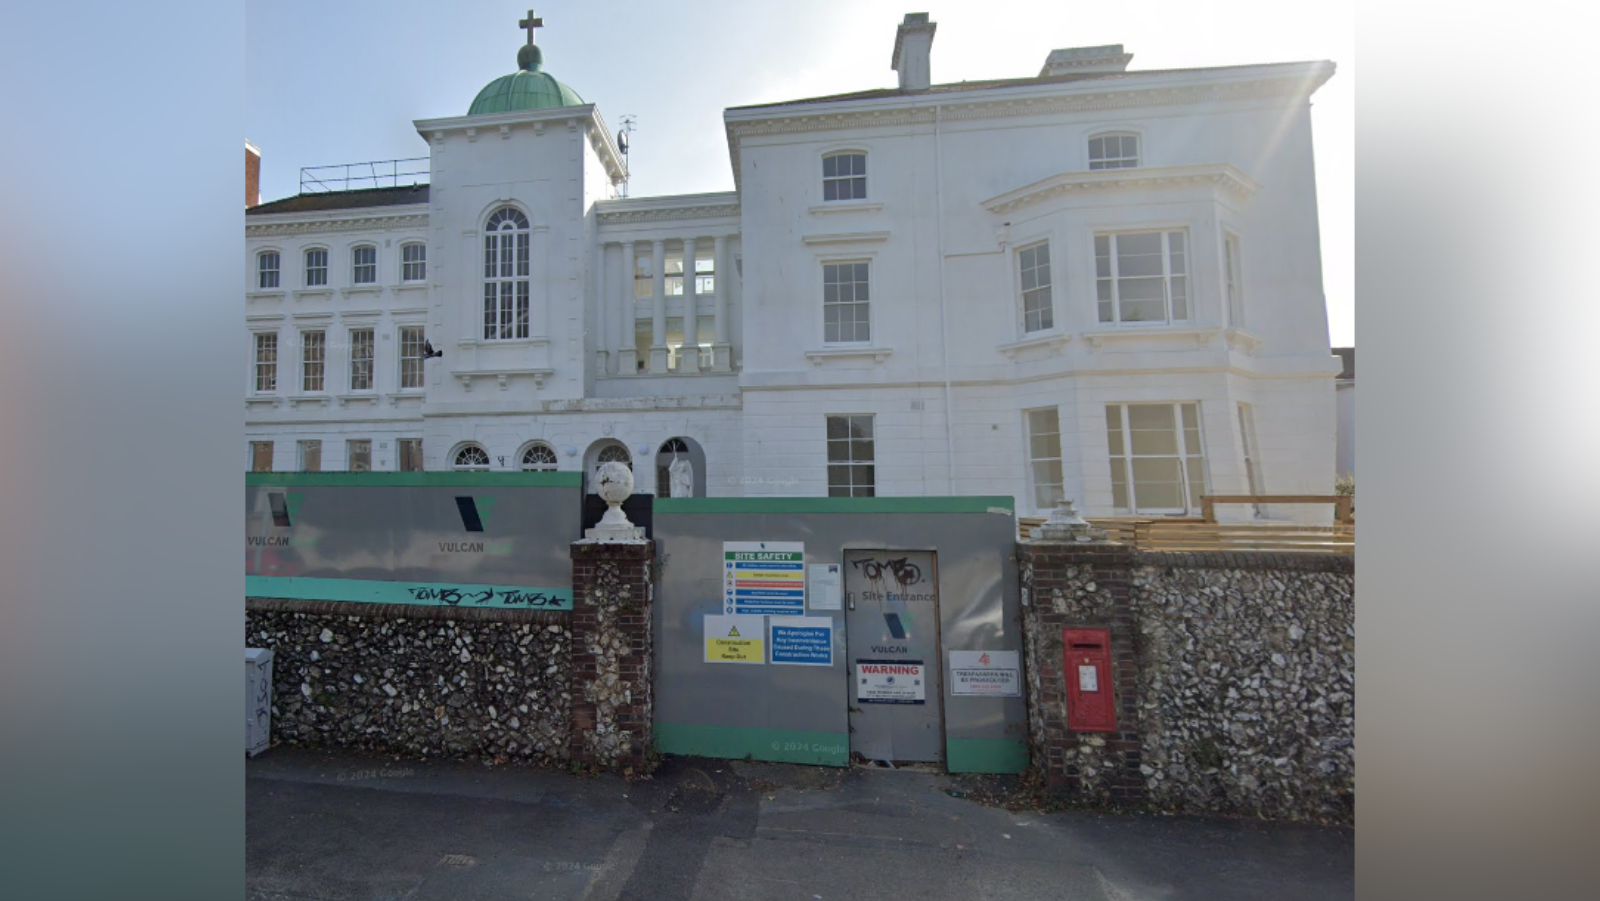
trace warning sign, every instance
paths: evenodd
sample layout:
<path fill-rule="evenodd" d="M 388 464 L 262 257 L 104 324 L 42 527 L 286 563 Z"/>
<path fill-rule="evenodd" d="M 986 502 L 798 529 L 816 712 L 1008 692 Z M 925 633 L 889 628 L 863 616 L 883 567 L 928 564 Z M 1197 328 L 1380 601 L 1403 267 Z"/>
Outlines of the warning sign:
<path fill-rule="evenodd" d="M 707 614 L 704 619 L 705 663 L 718 663 L 765 664 L 765 640 L 763 617 L 757 616 Z"/>
<path fill-rule="evenodd" d="M 925 704 L 926 688 L 925 668 L 922 660 L 863 660 L 856 660 L 856 678 L 857 702 L 864 703 L 905 704 Z"/>
<path fill-rule="evenodd" d="M 1021 697 L 1019 651 L 959 651 L 953 650 L 949 652 L 950 664 L 950 691 L 951 695 L 1006 697 Z"/>

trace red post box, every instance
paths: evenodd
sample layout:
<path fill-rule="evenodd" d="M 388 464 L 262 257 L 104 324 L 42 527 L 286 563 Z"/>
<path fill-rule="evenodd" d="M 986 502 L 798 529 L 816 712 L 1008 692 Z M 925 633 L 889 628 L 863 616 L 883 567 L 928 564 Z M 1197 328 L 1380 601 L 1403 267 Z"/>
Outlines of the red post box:
<path fill-rule="evenodd" d="M 1116 731 L 1109 639 L 1109 631 L 1105 629 L 1063 629 L 1064 660 L 1067 688 L 1068 728 L 1075 731 Z"/>

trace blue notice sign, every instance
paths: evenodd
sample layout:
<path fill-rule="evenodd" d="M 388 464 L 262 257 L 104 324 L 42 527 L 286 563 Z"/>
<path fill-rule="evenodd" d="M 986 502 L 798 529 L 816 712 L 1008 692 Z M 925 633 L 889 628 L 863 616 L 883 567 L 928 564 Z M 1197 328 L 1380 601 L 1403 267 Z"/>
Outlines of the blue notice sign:
<path fill-rule="evenodd" d="M 823 666 L 832 666 L 833 620 L 829 617 L 773 617 L 769 619 L 771 664 Z"/>

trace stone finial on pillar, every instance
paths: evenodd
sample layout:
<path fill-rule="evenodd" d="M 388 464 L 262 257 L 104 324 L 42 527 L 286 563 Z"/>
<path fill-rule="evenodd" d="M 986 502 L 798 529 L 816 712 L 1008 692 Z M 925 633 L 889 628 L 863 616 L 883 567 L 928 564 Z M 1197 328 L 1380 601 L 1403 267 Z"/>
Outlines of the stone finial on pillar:
<path fill-rule="evenodd" d="M 1074 501 L 1064 497 L 1053 510 L 1050 517 L 1042 524 L 1037 533 L 1039 538 L 1050 541 L 1067 541 L 1086 542 L 1107 540 L 1107 533 L 1103 530 L 1095 528 L 1076 511 Z"/>
<path fill-rule="evenodd" d="M 643 529 L 632 525 L 621 508 L 621 504 L 632 494 L 634 485 L 632 471 L 627 465 L 620 462 L 613 461 L 600 464 L 596 472 L 599 496 L 610 505 L 596 527 L 585 530 L 585 539 L 601 541 L 638 541 L 644 539 Z"/>

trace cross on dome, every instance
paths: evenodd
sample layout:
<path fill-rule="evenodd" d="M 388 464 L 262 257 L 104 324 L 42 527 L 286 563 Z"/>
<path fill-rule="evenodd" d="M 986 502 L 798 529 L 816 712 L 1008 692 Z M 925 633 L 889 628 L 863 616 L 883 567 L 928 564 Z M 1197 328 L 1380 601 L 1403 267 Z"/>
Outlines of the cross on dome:
<path fill-rule="evenodd" d="M 541 17 L 537 17 L 534 10 L 530 9 L 527 14 L 527 18 L 518 21 L 518 25 L 527 31 L 527 44 L 531 46 L 536 44 L 536 38 L 535 31 L 544 25 L 543 21 Z"/>

